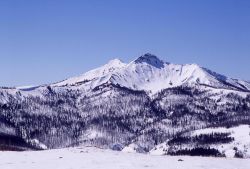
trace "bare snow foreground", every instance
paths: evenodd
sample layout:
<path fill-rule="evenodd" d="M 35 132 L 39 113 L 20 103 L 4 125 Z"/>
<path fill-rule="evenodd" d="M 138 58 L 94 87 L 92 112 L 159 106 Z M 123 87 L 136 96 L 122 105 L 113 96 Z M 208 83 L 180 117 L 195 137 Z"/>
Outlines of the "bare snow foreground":
<path fill-rule="evenodd" d="M 131 153 L 118 152 L 107 150 L 103 150 L 95 148 L 87 147 L 82 148 L 74 148 L 51 150 L 44 151 L 16 152 L 0 152 L 0 168 L 3 169 L 145 169 L 143 168 L 152 169 L 220 169 L 250 169 L 250 159 L 221 158 L 203 157 L 175 156 L 159 156 Z"/>

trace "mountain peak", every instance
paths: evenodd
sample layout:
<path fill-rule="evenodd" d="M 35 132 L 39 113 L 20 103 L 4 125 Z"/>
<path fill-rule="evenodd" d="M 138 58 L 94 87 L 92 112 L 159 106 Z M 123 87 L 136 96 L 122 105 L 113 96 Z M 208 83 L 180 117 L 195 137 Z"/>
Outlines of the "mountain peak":
<path fill-rule="evenodd" d="M 110 64 L 119 64 L 123 63 L 120 59 L 116 58 L 111 60 L 107 63 Z"/>
<path fill-rule="evenodd" d="M 108 65 L 110 67 L 120 67 L 125 65 L 125 63 L 124 63 L 119 59 L 115 58 L 117 59 L 110 60 L 106 65 Z"/>
<path fill-rule="evenodd" d="M 134 62 L 138 64 L 139 63 L 146 63 L 155 67 L 160 68 L 164 67 L 164 62 L 161 60 L 156 56 L 152 54 L 148 53 L 145 54 L 136 59 Z"/>

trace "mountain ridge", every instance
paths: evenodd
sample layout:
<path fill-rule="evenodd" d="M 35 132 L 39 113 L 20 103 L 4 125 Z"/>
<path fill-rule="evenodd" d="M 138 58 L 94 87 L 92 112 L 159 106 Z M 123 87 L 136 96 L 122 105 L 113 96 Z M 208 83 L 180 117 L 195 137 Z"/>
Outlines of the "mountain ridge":
<path fill-rule="evenodd" d="M 70 78 L 64 81 L 58 83 L 52 84 L 55 86 L 65 85 L 69 85 L 84 81 L 95 81 L 93 85 L 95 87 L 103 83 L 110 82 L 121 86 L 130 88 L 130 89 L 150 91 L 154 93 L 160 90 L 165 89 L 169 87 L 180 86 L 186 83 L 189 84 L 201 83 L 209 86 L 222 87 L 228 87 L 226 88 L 234 87 L 235 89 L 249 91 L 250 89 L 250 85 L 246 82 L 241 81 L 232 79 L 220 74 L 214 72 L 206 68 L 201 67 L 196 64 L 187 64 L 181 65 L 168 63 L 161 60 L 156 56 L 152 54 L 146 53 L 133 61 L 127 64 L 121 62 L 120 60 L 116 59 L 112 61 L 105 65 L 87 72 L 77 77 Z M 150 79 L 152 81 L 156 81 L 158 85 L 155 86 L 151 83 L 149 83 Z M 148 85 L 142 88 L 138 87 L 144 85 Z M 157 89 L 156 91 L 153 89 Z"/>
<path fill-rule="evenodd" d="M 192 72 L 189 72 L 189 76 L 186 77 L 179 80 L 178 84 L 174 85 L 172 81 L 174 81 L 173 77 L 177 77 L 178 74 L 175 74 L 166 81 L 166 79 L 161 79 L 164 81 L 165 85 L 154 87 L 160 89 L 154 92 L 170 87 L 179 86 L 185 84 L 180 81 L 184 81 L 191 78 L 192 83 L 198 82 L 209 86 L 213 86 L 208 81 L 212 82 L 215 80 L 221 81 L 223 83 L 227 83 L 226 85 L 237 88 L 237 90 L 250 91 L 250 83 L 239 79 L 228 78 L 227 76 L 219 74 L 206 68 L 200 66 L 196 64 L 173 64 L 168 62 L 164 62 L 155 55 L 148 53 L 143 55 L 128 63 L 123 63 L 120 59 L 116 58 L 111 60 L 106 64 L 104 65 L 86 72 L 78 76 L 71 77 L 61 81 L 49 84 L 30 86 L 14 87 L 17 89 L 26 90 L 43 86 L 54 86 L 75 85 L 76 83 L 80 83 L 90 81 L 96 81 L 93 88 L 103 83 L 110 82 L 111 78 L 114 84 L 118 84 L 121 86 L 126 87 L 137 90 L 148 90 L 144 88 L 134 88 L 132 84 L 122 84 L 125 82 L 121 82 L 122 78 L 118 78 L 115 76 L 124 76 L 124 72 L 120 72 L 123 70 L 130 69 L 136 69 L 132 66 L 138 64 L 141 66 L 150 65 L 149 67 L 156 68 L 160 70 L 166 67 L 170 67 L 178 71 L 182 72 L 183 68 L 186 69 L 193 69 L 194 74 L 196 70 L 197 71 L 196 75 L 196 79 L 191 77 L 192 76 Z M 203 78 L 208 78 L 205 76 L 212 76 L 212 79 L 204 79 L 203 83 L 198 81 L 202 80 L 201 79 L 198 74 L 199 72 Z M 146 80 L 150 80 L 150 77 L 142 77 Z M 144 81 L 139 83 L 148 83 Z M 138 86 L 142 84 L 140 84 L 134 84 Z M 162 73 L 169 73 L 167 72 L 159 72 Z M 166 85 L 167 82 L 171 85 Z M 223 85 L 218 86 L 223 88 Z M 124 77 L 128 79 L 131 77 Z M 101 81 L 100 78 L 104 78 Z M 115 81 L 118 80 L 119 82 Z"/>

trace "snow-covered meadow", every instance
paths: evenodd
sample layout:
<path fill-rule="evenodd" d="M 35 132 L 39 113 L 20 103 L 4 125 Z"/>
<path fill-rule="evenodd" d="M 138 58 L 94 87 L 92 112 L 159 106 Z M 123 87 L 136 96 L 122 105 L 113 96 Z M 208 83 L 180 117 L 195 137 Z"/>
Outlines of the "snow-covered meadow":
<path fill-rule="evenodd" d="M 82 148 L 71 148 L 40 151 L 11 152 L 0 152 L 0 168 L 3 169 L 140 169 L 144 168 L 161 169 L 250 169 L 250 159 L 223 158 L 203 157 L 177 156 L 160 156 L 154 155 L 133 153 L 119 152 L 108 150 L 104 150 L 91 147 L 84 147 Z"/>

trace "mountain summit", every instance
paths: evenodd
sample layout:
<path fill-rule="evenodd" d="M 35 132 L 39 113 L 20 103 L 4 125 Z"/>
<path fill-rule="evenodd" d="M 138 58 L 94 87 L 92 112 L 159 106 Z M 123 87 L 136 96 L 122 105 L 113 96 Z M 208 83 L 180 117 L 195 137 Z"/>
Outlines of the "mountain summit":
<path fill-rule="evenodd" d="M 113 66 L 113 68 L 117 67 L 121 67 L 125 65 L 120 59 L 116 58 L 117 59 L 110 60 L 107 65 L 108 67 L 112 68 Z"/>
<path fill-rule="evenodd" d="M 133 62 L 138 63 L 145 63 L 149 64 L 158 68 L 160 68 L 164 67 L 164 62 L 161 60 L 156 56 L 152 54 L 148 53 L 147 53 L 143 55 L 138 58 Z"/>

